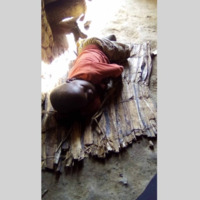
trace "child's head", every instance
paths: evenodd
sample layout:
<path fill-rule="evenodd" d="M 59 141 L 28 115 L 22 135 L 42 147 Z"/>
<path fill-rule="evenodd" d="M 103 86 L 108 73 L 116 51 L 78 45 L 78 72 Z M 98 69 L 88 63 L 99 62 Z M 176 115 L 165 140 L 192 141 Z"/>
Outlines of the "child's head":
<path fill-rule="evenodd" d="M 95 86 L 89 82 L 84 80 L 79 80 L 75 79 L 75 80 L 72 79 L 61 85 L 57 87 L 51 92 L 50 96 L 50 100 L 52 105 L 54 109 L 60 113 L 70 113 L 75 112 L 80 110 L 89 104 L 94 98 L 96 91 Z"/>

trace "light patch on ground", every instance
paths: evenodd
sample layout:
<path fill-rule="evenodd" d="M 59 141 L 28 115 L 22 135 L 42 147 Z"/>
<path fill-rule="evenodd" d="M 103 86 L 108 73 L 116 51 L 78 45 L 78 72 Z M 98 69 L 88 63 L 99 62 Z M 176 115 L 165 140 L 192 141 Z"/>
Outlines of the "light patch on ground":
<path fill-rule="evenodd" d="M 76 51 L 76 47 L 74 41 L 73 35 L 71 34 L 70 34 L 66 36 L 68 40 L 68 42 L 71 48 L 67 51 L 54 60 L 51 64 L 47 64 L 42 61 L 41 66 L 41 89 L 42 93 L 44 93 L 48 92 L 54 88 L 57 84 L 59 79 L 63 77 L 66 77 L 66 75 L 69 69 L 70 62 L 76 58 L 76 54 L 73 52 Z"/>
<path fill-rule="evenodd" d="M 89 21 L 91 21 L 90 27 L 88 31 L 86 32 L 83 27 L 83 24 L 85 23 L 79 22 L 78 22 L 80 29 L 88 35 L 88 37 L 96 36 L 100 36 L 101 31 L 106 25 L 110 20 L 114 20 L 115 14 L 117 14 L 123 2 L 124 1 L 118 0 L 93 0 L 91 1 L 87 1 L 87 12 L 85 17 L 84 22 Z"/>

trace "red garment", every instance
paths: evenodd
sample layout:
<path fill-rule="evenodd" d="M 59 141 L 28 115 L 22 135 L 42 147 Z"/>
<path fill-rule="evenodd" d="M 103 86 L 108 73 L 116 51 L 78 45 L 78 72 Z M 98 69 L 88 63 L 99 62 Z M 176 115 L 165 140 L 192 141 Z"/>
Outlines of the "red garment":
<path fill-rule="evenodd" d="M 100 84 L 103 79 L 105 78 L 112 77 L 116 77 L 120 76 L 123 71 L 123 66 L 122 66 L 115 64 L 108 64 L 110 63 L 107 57 L 97 46 L 92 44 L 87 46 L 86 47 L 78 57 L 75 62 L 74 65 L 70 71 L 69 70 L 68 78 L 79 78 L 90 82 L 94 84 Z"/>
<path fill-rule="evenodd" d="M 85 47 L 76 60 L 73 67 L 72 68 L 69 72 L 68 77 L 68 79 L 75 78 L 77 78 L 88 81 L 96 85 L 101 85 L 103 79 L 111 77 L 115 78 L 116 77 L 120 76 L 123 71 L 123 66 L 122 66 L 115 64 L 110 64 L 109 60 L 107 57 L 100 49 L 97 45 L 92 44 Z M 101 104 L 100 98 L 97 96 L 91 104 L 87 107 L 82 110 L 83 114 L 88 112 L 93 113 L 98 110 Z"/>

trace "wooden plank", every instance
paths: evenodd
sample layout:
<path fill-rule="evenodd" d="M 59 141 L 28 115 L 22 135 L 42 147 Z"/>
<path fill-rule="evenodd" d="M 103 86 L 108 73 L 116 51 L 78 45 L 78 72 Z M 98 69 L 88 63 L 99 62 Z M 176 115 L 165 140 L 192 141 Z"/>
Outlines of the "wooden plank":
<path fill-rule="evenodd" d="M 105 158 L 106 156 L 107 151 L 108 153 L 107 144 L 107 140 L 106 136 L 107 132 L 106 134 L 107 129 L 105 132 L 105 129 L 102 129 L 102 122 L 104 123 L 105 123 L 105 119 L 105 118 L 103 118 L 104 120 L 102 121 L 99 122 L 101 123 L 97 123 L 97 124 L 96 128 L 95 128 L 93 133 L 95 134 L 97 138 L 96 143 L 96 152 L 98 156 L 98 157 Z M 106 115 L 101 115 L 104 116 Z"/>
<path fill-rule="evenodd" d="M 119 103 L 121 104 L 118 104 L 118 112 L 117 110 L 118 114 L 118 124 L 120 124 L 121 129 L 120 127 L 119 138 L 120 146 L 123 148 L 127 146 L 128 144 L 126 140 L 126 125 L 127 127 L 126 123 L 126 119 L 125 116 L 123 103 Z"/>
<path fill-rule="evenodd" d="M 46 145 L 46 168 L 53 170 L 54 168 L 54 160 L 55 150 L 57 146 L 56 144 L 51 145 L 53 146 L 49 145 Z"/>
<path fill-rule="evenodd" d="M 85 128 L 84 135 L 84 145 L 88 145 L 86 146 L 91 145 L 93 144 L 93 140 L 92 127 L 92 120 L 88 125 L 87 123 Z"/>
<path fill-rule="evenodd" d="M 61 153 L 61 148 L 59 148 L 54 154 L 54 164 L 56 164 L 57 165 L 59 161 Z M 57 146 L 56 145 L 56 147 L 57 147 Z"/>
<path fill-rule="evenodd" d="M 93 143 L 93 136 L 92 128 L 93 126 L 91 125 L 95 122 L 92 120 L 91 119 L 90 123 L 86 123 L 83 137 L 84 149 L 85 158 L 86 157 L 88 157 L 91 152 L 91 147 Z"/>
<path fill-rule="evenodd" d="M 120 147 L 118 138 L 118 134 L 116 118 L 116 114 L 115 109 L 114 100 L 112 97 L 111 102 L 111 103 L 108 109 L 108 117 L 110 125 L 110 127 L 109 134 L 106 134 L 108 144 L 107 145 L 113 149 L 110 151 L 119 152 L 119 147 Z"/>
<path fill-rule="evenodd" d="M 142 129 L 141 128 L 140 122 L 137 111 L 137 107 L 135 99 L 136 98 L 134 92 L 133 83 L 129 83 L 131 84 L 126 85 L 130 88 L 128 89 L 131 93 L 132 91 L 133 96 L 132 100 L 131 100 L 127 102 L 128 104 L 129 110 L 130 108 L 131 117 L 133 125 L 133 129 L 136 130 Z"/>
<path fill-rule="evenodd" d="M 155 117 L 154 119 L 150 119 L 150 123 L 152 128 L 152 130 L 157 137 L 157 121 Z"/>
<path fill-rule="evenodd" d="M 125 81 L 123 81 L 123 91 L 122 95 L 123 97 L 121 102 L 123 105 L 125 118 L 127 126 L 126 125 L 127 132 L 126 130 L 126 135 L 127 139 L 126 139 L 128 143 L 131 143 L 134 138 L 135 140 L 135 136 L 133 131 L 134 129 L 133 120 L 133 116 L 136 110 L 131 109 L 133 108 L 130 103 L 130 101 L 133 101 L 134 95 L 133 97 L 133 92 L 132 88 L 129 87 L 130 83 L 129 84 Z"/>
<path fill-rule="evenodd" d="M 141 133 L 141 127 L 137 111 L 137 107 L 136 106 L 134 98 L 135 100 L 135 98 L 133 90 L 133 84 L 129 83 L 130 84 L 126 84 L 127 89 L 129 94 L 129 96 L 125 97 L 128 99 L 125 99 L 119 103 L 121 103 L 126 102 L 127 106 L 130 111 L 130 116 L 131 124 L 131 128 L 130 132 L 131 130 L 133 137 L 133 139 L 136 139 L 135 134 L 136 133 L 140 135 Z M 128 139 L 129 141 L 130 143 L 130 139 Z"/>
<path fill-rule="evenodd" d="M 91 147 L 91 155 L 93 156 L 97 156 L 98 154 L 98 134 L 96 130 L 97 129 L 93 129 L 92 131 L 93 137 L 93 145 Z"/>
<path fill-rule="evenodd" d="M 73 164 L 73 156 L 70 150 L 66 152 L 65 161 L 65 166 L 68 167 L 72 166 Z"/>
<path fill-rule="evenodd" d="M 112 134 L 113 134 L 114 142 L 114 146 L 113 144 L 115 151 L 115 152 L 119 152 L 120 150 L 120 143 L 119 138 L 120 130 L 121 130 L 119 126 L 119 122 L 117 116 L 118 116 L 117 109 L 117 104 L 118 100 L 113 99 L 113 103 L 112 112 L 114 113 L 113 116 L 113 120 L 115 128 L 115 129 Z"/>
<path fill-rule="evenodd" d="M 42 169 L 45 169 L 46 167 L 46 151 L 45 144 L 46 134 L 42 134 L 41 142 L 42 148 L 41 147 L 42 151 L 41 153 L 42 159 L 42 167 L 41 165 Z"/>
<path fill-rule="evenodd" d="M 138 75 L 136 79 L 136 83 L 133 83 L 132 86 L 133 86 L 134 98 L 135 105 L 137 112 L 138 119 L 140 123 L 140 128 L 135 130 L 135 132 L 136 136 L 140 136 L 144 134 L 147 126 L 146 123 L 145 119 L 144 118 L 143 112 L 141 108 L 141 100 L 139 95 L 138 86 L 139 88 L 139 83 L 141 80 L 141 66 L 143 61 L 144 60 L 140 59 L 137 64 L 138 66 L 138 72 L 137 76 Z M 138 53 L 141 55 L 142 53 L 143 52 Z M 143 49 L 141 48 L 140 50 L 142 51 Z"/>
<path fill-rule="evenodd" d="M 149 91 L 149 87 L 146 85 L 140 85 L 139 89 L 139 93 L 141 101 L 141 103 L 143 106 L 143 110 L 147 119 L 147 120 L 152 132 L 154 132 L 150 135 L 154 137 L 157 134 L 156 125 L 157 127 L 156 123 L 157 113 L 156 108 L 154 104 L 152 99 L 150 97 L 148 93 Z"/>
<path fill-rule="evenodd" d="M 105 157 L 107 152 L 108 151 L 106 147 L 107 143 L 106 136 L 106 121 L 105 116 L 106 115 L 102 114 L 100 120 L 95 119 L 94 122 L 95 127 L 92 129 L 93 139 L 93 144 L 91 146 L 91 155 L 95 155 L 99 157 Z"/>
<path fill-rule="evenodd" d="M 150 119 L 154 119 L 156 117 L 154 113 L 153 114 L 152 110 L 150 106 L 149 108 L 145 101 L 148 98 L 142 94 L 145 94 L 142 92 L 142 88 L 146 87 L 145 86 L 141 87 L 143 86 L 139 86 L 138 89 L 138 93 L 140 97 L 140 104 L 141 110 L 143 114 L 143 117 L 147 126 L 146 129 L 148 129 L 147 133 L 149 137 L 155 137 L 155 134 L 153 128 L 152 130 L 152 125 L 150 123 Z"/>
<path fill-rule="evenodd" d="M 73 125 L 73 128 L 71 136 L 71 148 L 70 150 L 73 157 L 73 159 L 80 160 L 82 160 L 84 157 L 84 149 L 82 149 L 81 140 L 81 126 L 80 122 L 75 121 Z"/>
<path fill-rule="evenodd" d="M 140 122 L 140 128 L 142 131 L 145 130 L 146 126 L 146 124 L 143 118 L 143 114 L 141 110 L 140 101 L 138 93 L 138 84 L 133 83 L 135 84 L 133 84 L 134 96 L 135 98 L 134 99 L 135 103 L 138 116 L 138 118 Z"/>
<path fill-rule="evenodd" d="M 46 167 L 50 169 L 53 169 L 54 167 L 54 159 L 55 153 L 57 146 L 57 126 L 54 118 L 52 117 L 54 116 L 48 116 L 46 123 L 46 127 L 47 127 L 45 134 L 46 135 L 45 139 L 46 155 Z M 54 127 L 53 129 L 51 128 Z"/>
<path fill-rule="evenodd" d="M 101 134 L 103 135 L 99 135 L 98 144 L 98 157 L 103 158 L 105 158 L 107 153 L 108 153 L 108 151 L 107 146 L 108 142 L 105 136 L 106 135 Z"/>
<path fill-rule="evenodd" d="M 151 52 L 151 48 L 149 43 L 146 43 L 146 50 L 145 48 L 147 56 L 146 57 L 146 63 L 148 67 L 148 73 L 147 78 L 145 82 L 146 85 L 149 85 L 150 78 L 152 69 L 152 63 Z"/>

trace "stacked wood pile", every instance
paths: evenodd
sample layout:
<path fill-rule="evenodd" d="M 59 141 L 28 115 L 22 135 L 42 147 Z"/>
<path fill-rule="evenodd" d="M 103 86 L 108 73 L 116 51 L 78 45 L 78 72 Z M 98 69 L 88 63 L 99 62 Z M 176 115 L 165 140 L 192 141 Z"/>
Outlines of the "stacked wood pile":
<path fill-rule="evenodd" d="M 91 120 L 87 122 L 75 121 L 71 124 L 67 122 L 63 125 L 58 124 L 51 112 L 53 110 L 49 101 L 49 94 L 46 94 L 45 109 L 42 120 L 42 164 L 43 168 L 60 170 L 63 163 L 66 166 L 73 166 L 74 162 L 82 160 L 86 157 L 91 156 L 95 156 L 104 159 L 109 152 L 114 152 L 118 153 L 121 149 L 126 147 L 139 137 L 143 136 L 151 138 L 156 138 L 157 134 L 157 110 L 155 105 L 149 94 L 149 83 L 152 67 L 151 51 L 149 43 L 144 43 L 142 44 L 135 44 L 131 54 L 132 55 L 124 65 L 124 73 L 123 71 L 121 82 L 115 90 L 110 90 L 107 95 L 108 99 L 103 106 L 100 112 L 95 115 Z M 59 83 L 64 82 L 64 77 L 63 79 Z"/>

